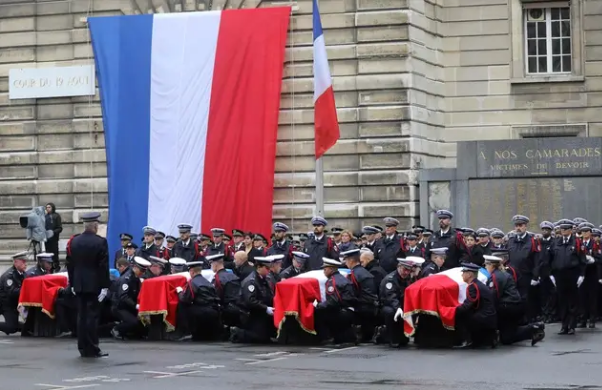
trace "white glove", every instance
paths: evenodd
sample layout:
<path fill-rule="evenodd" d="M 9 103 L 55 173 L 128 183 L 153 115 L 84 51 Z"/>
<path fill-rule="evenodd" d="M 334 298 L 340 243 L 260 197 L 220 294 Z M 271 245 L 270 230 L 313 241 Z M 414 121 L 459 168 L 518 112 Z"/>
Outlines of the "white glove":
<path fill-rule="evenodd" d="M 590 255 L 588 255 L 586 256 L 587 262 L 587 264 L 591 264 L 595 263 L 595 259 Z"/>
<path fill-rule="evenodd" d="M 106 297 L 108 292 L 108 288 L 103 288 L 100 293 L 98 297 L 98 301 L 99 303 L 103 301 Z"/>
<path fill-rule="evenodd" d="M 398 319 L 402 318 L 403 314 L 403 310 L 400 308 L 398 308 L 394 316 L 394 322 L 397 322 L 398 320 Z"/>
<path fill-rule="evenodd" d="M 269 315 L 273 315 L 274 313 L 274 309 L 271 307 L 267 307 L 266 309 L 266 313 Z"/>
<path fill-rule="evenodd" d="M 76 295 L 75 291 L 73 287 L 70 288 L 71 293 L 75 296 Z"/>
<path fill-rule="evenodd" d="M 598 280 L 598 283 L 601 284 L 602 284 L 602 279 Z"/>
<path fill-rule="evenodd" d="M 550 276 L 550 279 L 554 286 L 556 287 L 556 282 L 554 276 Z"/>
<path fill-rule="evenodd" d="M 531 280 L 531 286 L 536 286 L 540 283 L 539 282 L 538 280 Z"/>
<path fill-rule="evenodd" d="M 179 286 L 177 288 L 176 286 L 176 291 L 178 294 L 182 292 L 183 290 L 183 288 Z"/>
<path fill-rule="evenodd" d="M 584 278 L 585 277 L 581 276 L 577 279 L 577 287 L 580 287 L 582 284 L 584 280 Z"/>
<path fill-rule="evenodd" d="M 141 284 L 142 283 L 144 282 L 144 278 L 141 278 L 139 279 Z"/>
<path fill-rule="evenodd" d="M 136 310 L 140 309 L 139 308 L 139 304 L 136 305 Z"/>
<path fill-rule="evenodd" d="M 319 303 L 317 299 L 315 301 L 314 299 L 313 306 L 316 307 L 317 307 Z"/>

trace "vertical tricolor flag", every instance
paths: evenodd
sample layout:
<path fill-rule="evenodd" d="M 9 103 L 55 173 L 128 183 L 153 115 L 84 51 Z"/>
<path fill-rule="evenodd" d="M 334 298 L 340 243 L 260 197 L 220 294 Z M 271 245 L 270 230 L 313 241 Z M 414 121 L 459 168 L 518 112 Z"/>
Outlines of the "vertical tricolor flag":
<path fill-rule="evenodd" d="M 97 68 L 102 106 L 106 148 L 109 201 L 108 237 L 113 247 L 120 232 L 129 232 L 140 238 L 142 226 L 149 225 L 168 234 L 177 234 L 178 223 L 192 224 L 195 232 L 207 232 L 211 227 L 234 228 L 266 233 L 271 229 L 276 139 L 286 38 L 291 8 L 275 8 L 90 18 L 89 23 Z"/>
<path fill-rule="evenodd" d="M 317 0 L 313 0 L 313 50 L 314 60 L 313 64 L 314 80 L 314 102 L 315 110 L 314 114 L 315 130 L 315 154 L 317 160 L 338 141 L 340 134 L 336 109 L 334 94 L 323 33 Z"/>

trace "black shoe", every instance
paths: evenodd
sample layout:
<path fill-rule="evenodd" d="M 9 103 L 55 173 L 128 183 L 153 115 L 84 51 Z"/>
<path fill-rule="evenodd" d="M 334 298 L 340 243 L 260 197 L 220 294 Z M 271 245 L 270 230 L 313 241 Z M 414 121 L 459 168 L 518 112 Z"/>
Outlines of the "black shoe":
<path fill-rule="evenodd" d="M 543 331 L 534 331 L 532 337 L 531 342 L 531 346 L 534 346 L 539 342 L 543 340 L 545 336 L 545 332 Z"/>
<path fill-rule="evenodd" d="M 454 346 L 454 349 L 467 349 L 471 348 L 473 344 L 472 341 L 464 341 L 463 343 L 457 346 Z"/>
<path fill-rule="evenodd" d="M 572 328 L 568 330 L 567 334 L 570 335 L 575 335 L 575 329 Z"/>
<path fill-rule="evenodd" d="M 236 327 L 232 326 L 234 327 L 230 327 L 230 342 L 235 343 L 241 342 L 240 341 L 240 329 Z"/>
<path fill-rule="evenodd" d="M 100 351 L 100 352 L 95 355 L 96 356 L 92 356 L 95 358 L 99 358 L 108 357 L 109 355 L 108 353 Z"/>
<path fill-rule="evenodd" d="M 499 331 L 496 330 L 495 334 L 491 341 L 491 348 L 493 349 L 497 348 L 497 347 L 499 343 Z"/>
<path fill-rule="evenodd" d="M 569 334 L 569 330 L 567 328 L 562 328 L 560 331 L 559 333 L 558 331 L 558 335 L 565 335 Z"/>
<path fill-rule="evenodd" d="M 380 344 L 379 343 L 379 341 L 383 331 L 383 326 L 377 326 L 375 329 L 371 342 L 376 345 Z"/>
<path fill-rule="evenodd" d="M 112 328 L 110 332 L 113 338 L 117 340 L 124 340 L 124 338 L 116 328 Z"/>
<path fill-rule="evenodd" d="M 592 329 L 596 328 L 596 325 L 594 321 L 590 321 L 588 325 L 588 328 Z"/>
<path fill-rule="evenodd" d="M 580 321 L 577 325 L 576 327 L 579 328 L 586 328 L 587 324 L 586 325 L 586 321 Z"/>

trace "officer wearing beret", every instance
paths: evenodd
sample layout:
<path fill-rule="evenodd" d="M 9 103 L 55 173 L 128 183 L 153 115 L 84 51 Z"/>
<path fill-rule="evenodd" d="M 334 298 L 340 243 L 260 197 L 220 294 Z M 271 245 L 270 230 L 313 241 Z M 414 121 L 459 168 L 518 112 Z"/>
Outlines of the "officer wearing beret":
<path fill-rule="evenodd" d="M 403 239 L 397 232 L 397 228 L 400 222 L 396 219 L 391 217 L 387 217 L 383 220 L 385 227 L 384 236 L 376 249 L 372 250 L 380 266 L 388 273 L 393 272 L 397 267 L 397 259 L 403 251 Z"/>
<path fill-rule="evenodd" d="M 307 240 L 304 244 L 304 252 L 309 254 L 310 258 L 306 262 L 306 270 L 315 270 L 320 269 L 323 257 L 332 258 L 338 258 L 338 251 L 332 239 L 326 236 L 324 230 L 328 223 L 327 220 L 319 216 L 317 216 L 312 218 L 311 222 L 314 228 L 313 235 L 307 239 Z"/>
<path fill-rule="evenodd" d="M 113 258 L 113 264 L 114 268 L 116 268 L 115 266 L 118 259 L 122 257 L 127 257 L 126 254 L 126 250 L 128 243 L 129 243 L 133 240 L 133 236 L 131 234 L 127 233 L 121 233 L 120 236 L 121 248 L 116 251 Z"/>
<path fill-rule="evenodd" d="M 293 248 L 290 241 L 286 237 L 286 235 L 289 230 L 288 226 L 285 223 L 277 222 L 273 224 L 274 238 L 272 244 L 267 251 L 267 256 L 278 255 L 283 255 L 284 257 L 282 261 L 282 268 L 288 268 L 292 263 L 292 256 Z"/>
<path fill-rule="evenodd" d="M 443 270 L 454 268 L 459 266 L 459 260 L 462 254 L 461 251 L 462 245 L 462 237 L 451 225 L 451 221 L 453 218 L 453 214 L 447 210 L 438 210 L 437 215 L 440 229 L 435 232 L 431 237 L 430 242 L 430 248 L 439 248 L 443 247 L 448 248 L 446 261 Z M 427 258 L 431 256 L 427 252 Z"/>
<path fill-rule="evenodd" d="M 84 223 L 84 232 L 70 240 L 67 267 L 70 284 L 78 299 L 78 316 L 77 325 L 78 349 L 82 358 L 96 358 L 109 355 L 100 351 L 97 330 L 100 313 L 100 303 L 106 298 L 110 284 L 108 243 L 106 239 L 97 235 L 100 212 L 90 212 L 81 216 Z"/>
<path fill-rule="evenodd" d="M 4 322 L 0 323 L 0 331 L 8 335 L 18 332 L 21 328 L 19 321 L 19 314 L 17 309 L 21 286 L 25 276 L 27 265 L 28 251 L 23 251 L 12 256 L 13 265 L 0 276 L 0 312 L 4 317 Z"/>

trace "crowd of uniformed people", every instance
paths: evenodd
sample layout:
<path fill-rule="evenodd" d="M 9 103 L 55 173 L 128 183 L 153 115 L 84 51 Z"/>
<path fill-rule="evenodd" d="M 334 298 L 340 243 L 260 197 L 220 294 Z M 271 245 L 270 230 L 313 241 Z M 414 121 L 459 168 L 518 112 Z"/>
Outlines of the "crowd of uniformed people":
<path fill-rule="evenodd" d="M 171 337 L 175 339 L 214 340 L 229 339 L 233 342 L 268 343 L 274 341 L 276 330 L 273 321 L 275 286 L 280 281 L 308 271 L 322 269 L 327 278 L 325 302 L 315 301 L 315 327 L 321 343 L 386 343 L 396 347 L 410 342 L 403 332 L 405 288 L 418 280 L 455 267 L 462 267 L 462 277 L 467 284 L 466 299 L 456 310 L 456 327 L 460 333 L 459 346 L 509 344 L 530 339 L 532 346 L 544 338 L 544 323 L 561 322 L 560 334 L 572 335 L 578 327 L 594 327 L 598 318 L 602 277 L 601 230 L 582 218 L 540 222 L 538 234 L 527 231 L 529 218 L 517 214 L 512 220 L 515 229 L 507 234 L 496 228 L 452 228 L 453 214 L 446 210 L 438 210 L 439 230 L 433 231 L 417 225 L 407 232 L 398 231 L 399 220 L 385 217 L 383 226 L 365 226 L 360 233 L 333 227 L 327 235 L 327 220 L 319 216 L 312 219 L 313 232 L 292 237 L 286 224 L 275 222 L 270 246 L 264 236 L 236 229 L 231 234 L 219 228 L 212 229 L 210 234 L 193 234 L 190 224 L 178 224 L 179 237 L 169 236 L 150 227 L 143 227 L 143 243 L 137 246 L 129 233 L 120 234 L 122 248 L 110 257 L 106 239 L 97 235 L 98 212 L 84 216 L 85 232 L 71 238 L 67 246 L 66 270 L 69 274 L 69 285 L 60 291 L 56 303 L 56 318 L 63 335 L 77 335 L 81 356 L 99 356 L 98 334 L 109 334 L 116 338 L 145 338 L 147 330 L 138 315 L 138 297 L 143 281 L 171 273 L 190 272 L 190 282 L 178 289 L 177 326 Z M 0 310 L 5 317 L 0 330 L 8 335 L 20 331 L 23 336 L 32 334 L 31 323 L 19 323 L 18 298 L 23 278 L 52 273 L 52 254 L 37 254 L 37 264 L 27 270 L 28 252 L 14 255 L 14 265 L 0 277 Z M 202 274 L 204 269 L 212 269 L 215 278 L 210 282 Z M 484 284 L 478 278 L 480 268 L 485 268 L 488 279 Z M 110 265 L 117 270 L 118 275 L 109 276 Z M 349 269 L 348 277 L 338 271 L 342 268 Z"/>

